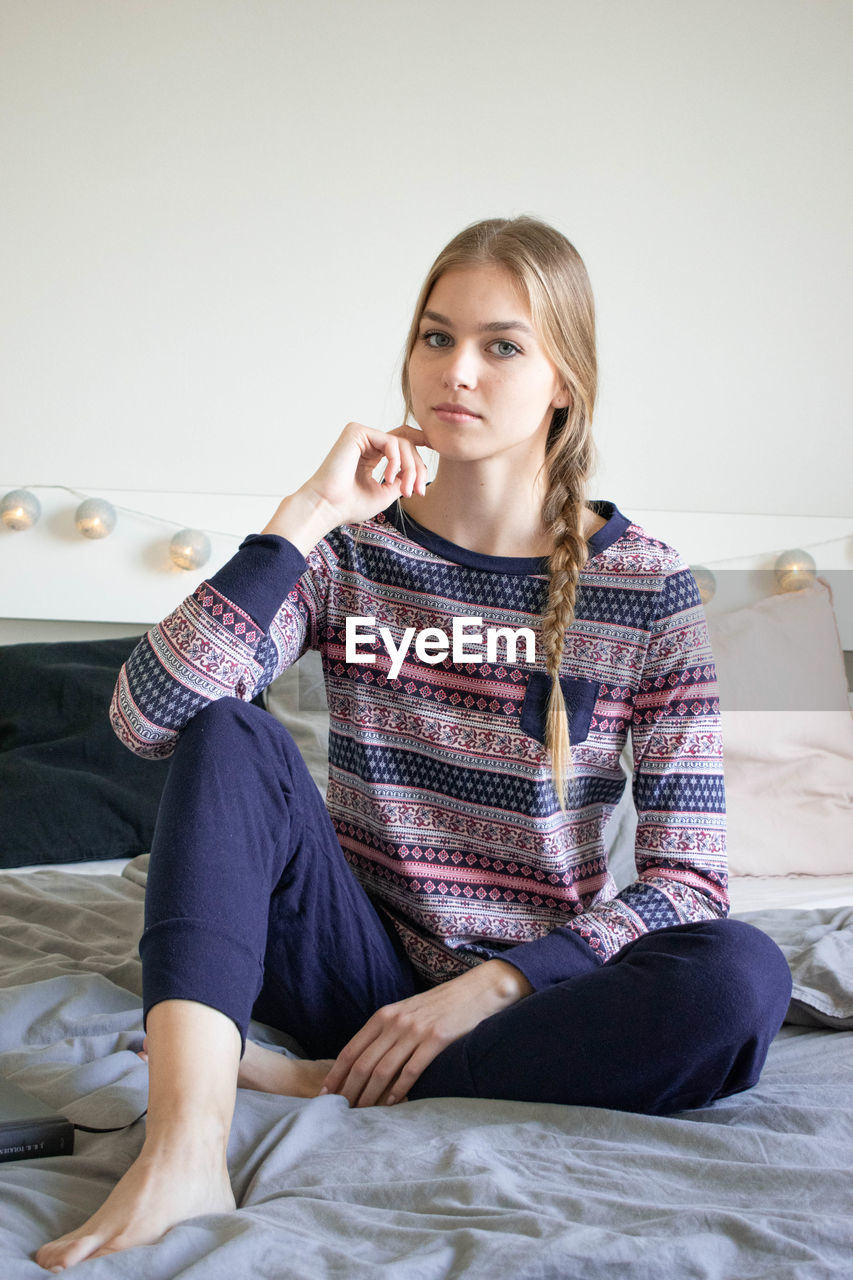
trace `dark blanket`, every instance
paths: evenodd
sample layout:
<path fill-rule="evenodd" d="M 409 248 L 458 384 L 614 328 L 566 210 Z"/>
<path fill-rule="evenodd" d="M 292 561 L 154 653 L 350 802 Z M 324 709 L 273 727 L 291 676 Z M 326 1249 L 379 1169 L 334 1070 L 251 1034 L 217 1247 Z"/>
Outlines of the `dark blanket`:
<path fill-rule="evenodd" d="M 138 637 L 83 642 L 53 642 L 0 646 L 0 867 L 132 857 L 149 849 L 159 801 L 169 766 L 168 761 L 148 761 L 135 756 L 118 741 L 108 720 L 109 705 L 120 667 L 137 642 Z"/>

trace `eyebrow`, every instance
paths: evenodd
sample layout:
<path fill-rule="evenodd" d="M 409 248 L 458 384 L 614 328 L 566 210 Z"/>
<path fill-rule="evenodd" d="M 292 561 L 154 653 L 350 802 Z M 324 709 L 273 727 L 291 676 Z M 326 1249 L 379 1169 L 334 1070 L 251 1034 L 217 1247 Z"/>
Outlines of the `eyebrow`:
<path fill-rule="evenodd" d="M 495 321 L 482 324 L 478 327 L 478 332 L 494 332 L 515 329 L 535 338 L 535 335 L 530 327 L 520 320 L 511 320 L 509 321 Z M 430 310 L 426 310 L 422 313 L 422 317 L 447 326 L 453 328 L 453 323 L 448 317 Z"/>

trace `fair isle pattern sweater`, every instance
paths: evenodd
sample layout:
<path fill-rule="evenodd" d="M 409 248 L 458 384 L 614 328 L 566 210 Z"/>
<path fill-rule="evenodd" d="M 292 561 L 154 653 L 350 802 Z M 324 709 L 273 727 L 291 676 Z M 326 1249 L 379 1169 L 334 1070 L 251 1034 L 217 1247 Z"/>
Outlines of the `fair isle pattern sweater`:
<path fill-rule="evenodd" d="M 113 729 L 139 756 L 168 757 L 186 723 L 212 699 L 230 696 L 249 701 L 310 647 L 321 652 L 330 712 L 329 781 L 326 803 L 345 857 L 378 910 L 390 917 L 416 970 L 431 984 L 447 980 L 486 958 L 500 956 L 522 970 L 536 990 L 595 966 L 647 931 L 726 915 L 728 909 L 722 744 L 716 678 L 705 616 L 693 575 L 678 553 L 624 516 L 610 501 L 589 504 L 607 523 L 589 538 L 589 558 L 578 583 L 575 619 L 566 633 L 560 677 L 569 717 L 574 775 L 568 777 L 566 811 L 560 812 L 544 741 L 544 718 L 549 686 L 541 643 L 541 618 L 547 597 L 547 560 L 488 556 L 454 545 L 416 523 L 395 504 L 360 525 L 342 525 L 324 536 L 305 558 L 285 537 L 250 535 L 232 559 L 141 640 L 120 673 L 111 708 Z M 603 832 L 626 783 L 618 761 L 629 730 L 633 741 L 637 880 L 617 894 L 608 868 Z M 454 664 L 451 652 L 434 664 L 420 660 L 412 643 L 396 679 L 379 628 L 388 627 L 397 649 L 407 628 L 439 628 L 452 638 L 453 617 L 482 620 L 466 627 L 466 651 L 481 659 Z M 519 643 L 514 656 L 501 638 L 495 662 L 485 660 L 489 628 L 526 628 L 535 634 L 534 657 Z M 375 617 L 359 652 L 374 655 L 374 663 L 346 662 L 346 617 Z"/>

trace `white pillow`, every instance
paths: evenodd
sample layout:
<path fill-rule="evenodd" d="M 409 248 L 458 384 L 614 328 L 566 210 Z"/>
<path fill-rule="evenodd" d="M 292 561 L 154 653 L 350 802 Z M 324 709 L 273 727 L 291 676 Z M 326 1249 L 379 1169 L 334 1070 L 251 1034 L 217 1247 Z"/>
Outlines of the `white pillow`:
<path fill-rule="evenodd" d="M 817 589 L 775 596 L 751 606 L 709 619 L 709 631 L 719 679 L 726 791 L 730 875 L 852 874 L 853 866 L 853 692 L 848 691 L 841 647 L 829 594 L 821 584 Z M 605 831 L 609 868 L 620 890 L 636 878 L 634 854 L 637 820 L 631 789 L 633 755 L 630 734 L 619 762 L 629 781 Z"/>
<path fill-rule="evenodd" d="M 620 758 L 620 765 L 626 781 L 622 795 L 605 828 L 604 837 L 608 861 L 608 870 L 613 877 L 618 891 L 637 880 L 635 851 L 638 816 L 632 793 L 633 754 L 630 730 Z"/>
<path fill-rule="evenodd" d="M 314 780 L 324 798 L 328 787 L 329 713 L 320 651 L 310 649 L 265 689 L 263 697 L 265 708 L 287 728 L 296 742 Z"/>
<path fill-rule="evenodd" d="M 749 607 L 708 619 L 720 693 L 727 814 L 727 839 L 730 875 L 843 875 L 853 872 L 853 723 L 842 651 L 829 590 L 819 582 L 803 590 L 775 595 Z"/>

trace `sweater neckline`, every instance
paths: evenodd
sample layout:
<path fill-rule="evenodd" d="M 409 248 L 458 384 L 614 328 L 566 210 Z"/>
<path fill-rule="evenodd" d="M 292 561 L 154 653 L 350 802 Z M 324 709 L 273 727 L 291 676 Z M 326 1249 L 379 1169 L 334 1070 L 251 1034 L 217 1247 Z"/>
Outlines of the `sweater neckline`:
<path fill-rule="evenodd" d="M 457 545 L 421 525 L 410 515 L 403 512 L 396 500 L 376 518 L 384 519 L 405 536 L 442 558 L 451 562 L 480 570 L 508 574 L 528 575 L 533 574 L 548 575 L 548 557 L 511 557 L 487 555 Z M 603 551 L 624 535 L 631 522 L 610 500 L 597 499 L 588 501 L 587 507 L 596 514 L 604 518 L 606 522 L 587 539 L 590 559 Z"/>

